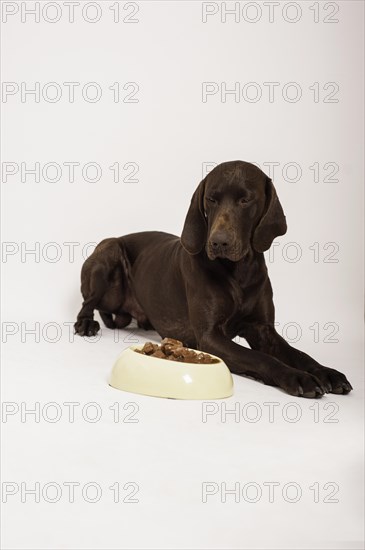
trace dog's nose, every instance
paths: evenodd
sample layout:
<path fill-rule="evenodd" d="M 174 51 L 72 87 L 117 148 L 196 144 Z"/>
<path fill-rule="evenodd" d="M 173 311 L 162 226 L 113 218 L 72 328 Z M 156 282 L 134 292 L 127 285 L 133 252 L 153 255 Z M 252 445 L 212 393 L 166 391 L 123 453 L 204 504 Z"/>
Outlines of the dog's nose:
<path fill-rule="evenodd" d="M 227 248 L 229 244 L 229 238 L 226 232 L 224 231 L 216 231 L 210 240 L 211 246 L 215 249 L 220 248 L 218 247 Z"/>

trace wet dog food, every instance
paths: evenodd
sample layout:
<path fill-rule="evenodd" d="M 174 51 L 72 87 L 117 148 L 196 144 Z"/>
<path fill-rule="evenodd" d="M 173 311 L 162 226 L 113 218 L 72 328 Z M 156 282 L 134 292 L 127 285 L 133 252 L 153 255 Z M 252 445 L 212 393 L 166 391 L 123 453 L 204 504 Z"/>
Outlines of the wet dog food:
<path fill-rule="evenodd" d="M 166 338 L 162 340 L 160 345 L 150 342 L 146 342 L 141 350 L 136 349 L 135 351 L 144 355 L 180 362 L 202 364 L 210 364 L 219 362 L 219 360 L 206 353 L 201 352 L 197 352 L 188 348 L 184 347 L 181 341 L 170 338 Z"/>

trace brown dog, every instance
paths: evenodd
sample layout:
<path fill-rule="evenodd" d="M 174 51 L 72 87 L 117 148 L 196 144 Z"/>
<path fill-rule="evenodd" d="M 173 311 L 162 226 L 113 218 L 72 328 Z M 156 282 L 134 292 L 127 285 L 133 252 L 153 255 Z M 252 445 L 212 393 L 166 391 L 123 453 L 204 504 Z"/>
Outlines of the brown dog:
<path fill-rule="evenodd" d="M 306 354 L 290 346 L 275 330 L 272 291 L 263 252 L 269 249 L 274 238 L 287 232 L 285 217 L 271 180 L 257 167 L 247 162 L 233 161 L 216 166 L 200 183 L 193 196 L 186 218 L 181 238 L 162 232 L 142 232 L 102 241 L 83 265 L 81 277 L 81 291 L 85 301 L 75 323 L 75 331 L 82 336 L 95 335 L 101 326 L 93 318 L 95 309 L 99 310 L 102 319 L 108 328 L 124 328 L 134 317 L 140 327 L 156 330 L 162 337 L 178 338 L 187 346 L 220 356 L 226 363 L 232 373 L 250 376 L 267 384 L 280 387 L 291 395 L 317 398 L 326 392 L 347 393 L 353 388 L 343 374 L 333 369 L 322 366 Z M 245 338 L 252 349 L 244 348 L 231 340 L 238 335 Z"/>

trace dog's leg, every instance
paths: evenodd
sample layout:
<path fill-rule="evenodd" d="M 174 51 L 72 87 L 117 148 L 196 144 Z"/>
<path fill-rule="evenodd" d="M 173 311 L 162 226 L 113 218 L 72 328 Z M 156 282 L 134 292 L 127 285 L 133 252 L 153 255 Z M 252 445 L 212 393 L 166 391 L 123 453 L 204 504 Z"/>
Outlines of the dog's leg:
<path fill-rule="evenodd" d="M 306 397 L 311 398 L 320 397 L 326 392 L 325 388 L 319 379 L 315 376 L 309 373 L 293 368 L 273 357 L 264 353 L 248 349 L 233 342 L 218 329 L 208 329 L 203 335 L 200 327 L 201 337 L 198 336 L 198 349 L 221 357 L 225 362 L 232 373 L 240 375 L 249 376 L 261 381 L 268 385 L 277 386 L 284 390 L 291 395 Z"/>
<path fill-rule="evenodd" d="M 99 310 L 99 312 L 100 316 L 104 323 L 107 328 L 111 329 L 115 329 L 117 325 L 113 319 L 113 315 L 110 313 L 104 312 Z"/>
<path fill-rule="evenodd" d="M 94 311 L 97 307 L 107 289 L 107 274 L 104 266 L 99 264 L 95 264 L 91 268 L 88 274 L 89 282 L 87 290 L 83 289 L 84 301 L 81 309 L 77 317 L 77 321 L 74 325 L 75 333 L 77 333 L 81 336 L 94 336 L 99 331 L 100 327 L 99 323 L 94 320 Z M 88 266 L 87 265 L 84 271 L 88 270 Z"/>
<path fill-rule="evenodd" d="M 119 329 L 122 329 L 129 325 L 132 319 L 132 317 L 129 313 L 125 312 L 118 312 L 115 317 L 115 327 Z"/>
<path fill-rule="evenodd" d="M 99 323 L 94 320 L 94 310 L 98 309 L 101 317 L 107 328 L 113 329 L 118 328 L 123 328 L 129 324 L 132 318 L 128 311 L 123 311 L 123 304 L 129 291 L 130 279 L 130 265 L 125 248 L 121 239 L 109 238 L 100 242 L 93 253 L 84 263 L 81 273 L 81 291 L 84 298 L 83 305 L 74 326 L 75 332 L 83 336 L 91 336 L 96 334 L 100 328 Z"/>
<path fill-rule="evenodd" d="M 305 353 L 291 346 L 280 336 L 272 325 L 268 324 L 251 323 L 247 325 L 240 335 L 245 338 L 253 350 L 257 350 L 270 355 L 290 366 L 294 368 L 311 374 L 317 377 L 328 392 L 339 394 L 345 394 L 350 392 L 352 388 L 345 375 L 338 371 L 321 365 L 311 357 Z"/>

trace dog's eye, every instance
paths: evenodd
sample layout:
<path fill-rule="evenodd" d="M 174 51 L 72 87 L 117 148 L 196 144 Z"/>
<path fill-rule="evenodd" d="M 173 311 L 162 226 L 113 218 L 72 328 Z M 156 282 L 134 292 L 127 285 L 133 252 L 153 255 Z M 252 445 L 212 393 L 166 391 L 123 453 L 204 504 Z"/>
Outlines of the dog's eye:
<path fill-rule="evenodd" d="M 241 204 L 245 204 L 251 201 L 247 198 L 242 197 L 242 198 L 239 199 L 239 203 Z"/>
<path fill-rule="evenodd" d="M 217 203 L 217 200 L 215 198 L 211 197 L 207 197 L 207 201 L 208 201 L 212 203 Z"/>

